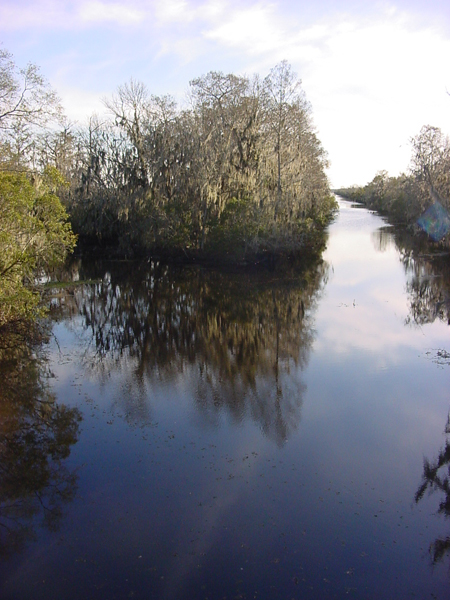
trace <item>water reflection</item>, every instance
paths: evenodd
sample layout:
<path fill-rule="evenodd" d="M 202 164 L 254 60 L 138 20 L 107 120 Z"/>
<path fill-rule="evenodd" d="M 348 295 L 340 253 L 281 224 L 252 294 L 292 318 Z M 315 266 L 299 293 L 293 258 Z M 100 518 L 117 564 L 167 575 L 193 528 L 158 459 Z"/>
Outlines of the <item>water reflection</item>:
<path fill-rule="evenodd" d="M 384 252 L 394 243 L 397 250 L 407 278 L 406 283 L 406 290 L 409 306 L 409 314 L 406 320 L 406 324 L 414 324 L 420 326 L 431 323 L 438 319 L 450 324 L 450 264 L 448 252 L 437 252 L 424 236 L 417 236 L 406 230 L 389 226 L 377 229 L 372 235 L 372 240 L 377 251 Z"/>
<path fill-rule="evenodd" d="M 99 377 L 105 377 L 114 369 L 122 369 L 133 377 L 127 387 L 134 392 L 133 401 L 125 394 L 123 409 L 130 419 L 149 415 L 148 396 L 145 392 L 146 383 L 155 379 L 161 381 L 179 378 L 190 382 L 198 411 L 206 423 L 214 424 L 224 412 L 237 423 L 250 415 L 269 437 L 281 445 L 298 425 L 305 386 L 297 374 L 306 366 L 313 339 L 312 309 L 327 278 L 327 267 L 323 262 L 300 274 L 254 273 L 226 273 L 194 268 L 175 269 L 154 261 L 146 264 L 124 263 L 110 264 L 106 273 L 97 266 L 81 266 L 81 279 L 93 279 L 101 273 L 101 283 L 76 287 L 68 294 L 54 299 L 55 309 L 82 316 L 84 333 L 91 339 L 90 367 Z"/>
<path fill-rule="evenodd" d="M 415 500 L 416 504 L 420 502 L 427 491 L 431 494 L 438 493 L 440 497 L 439 507 L 437 513 L 446 517 L 450 517 L 450 414 L 444 432 L 447 436 L 445 445 L 440 451 L 435 459 L 431 463 L 428 459 L 424 459 L 424 461 L 422 481 L 415 495 Z M 450 536 L 438 538 L 430 545 L 430 552 L 433 564 L 437 563 L 450 553 Z"/>
<path fill-rule="evenodd" d="M 413 261 L 408 257 L 404 263 L 409 272 L 409 278 L 406 286 L 410 307 L 410 315 L 408 321 L 420 325 L 432 323 L 437 319 L 450 324 L 450 265 L 447 259 L 438 258 L 416 257 Z"/>
<path fill-rule="evenodd" d="M 37 356 L 22 339 L 2 336 L 0 340 L 0 376 L 2 383 L 0 391 L 0 556 L 5 557 L 22 548 L 26 541 L 35 538 L 35 527 L 39 523 L 52 530 L 56 530 L 61 517 L 63 504 L 73 498 L 76 488 L 76 473 L 67 468 L 64 463 L 70 452 L 70 448 L 77 440 L 81 417 L 79 411 L 57 403 L 48 385 L 48 374 L 42 356 Z"/>
<path fill-rule="evenodd" d="M 386 226 L 378 228 L 372 232 L 371 237 L 372 242 L 377 252 L 386 252 L 394 243 L 393 228 L 390 226 Z"/>

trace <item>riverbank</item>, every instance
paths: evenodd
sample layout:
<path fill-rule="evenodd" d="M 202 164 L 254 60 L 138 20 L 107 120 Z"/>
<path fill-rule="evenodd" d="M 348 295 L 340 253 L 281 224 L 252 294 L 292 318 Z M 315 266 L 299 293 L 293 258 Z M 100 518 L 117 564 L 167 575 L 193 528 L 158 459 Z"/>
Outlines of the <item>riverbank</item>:
<path fill-rule="evenodd" d="M 363 188 L 357 187 L 335 190 L 335 193 L 344 199 L 374 211 L 381 216 L 399 232 L 405 232 L 411 239 L 415 238 L 414 246 L 423 246 L 427 247 L 430 254 L 436 254 L 450 252 L 450 237 L 448 234 L 439 239 L 433 239 L 434 236 L 429 235 L 419 224 L 421 218 L 425 214 L 425 209 L 422 205 L 409 203 L 409 208 L 407 208 L 405 199 L 401 196 L 389 201 L 383 196 L 382 198 L 368 192 L 369 185 Z"/>
<path fill-rule="evenodd" d="M 209 243 L 205 247 L 168 245 L 147 247 L 122 241 L 118 239 L 101 241 L 93 237 L 80 235 L 74 253 L 75 257 L 86 257 L 106 260 L 111 259 L 161 260 L 166 263 L 182 265 L 198 264 L 210 267 L 267 267 L 272 268 L 280 264 L 303 264 L 319 259 L 326 245 L 327 229 L 337 214 L 337 204 L 334 198 L 329 201 L 327 210 L 320 218 L 303 220 L 295 227 L 291 226 L 288 231 L 277 231 L 275 227 L 270 235 L 260 235 L 248 240 L 227 238 L 224 234 L 217 236 L 211 234 Z"/>

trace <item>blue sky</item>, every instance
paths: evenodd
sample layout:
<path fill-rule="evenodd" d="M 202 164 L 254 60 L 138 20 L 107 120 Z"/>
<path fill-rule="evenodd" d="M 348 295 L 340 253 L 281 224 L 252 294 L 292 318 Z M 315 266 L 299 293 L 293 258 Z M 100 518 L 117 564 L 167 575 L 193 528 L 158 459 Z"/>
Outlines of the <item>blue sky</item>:
<path fill-rule="evenodd" d="M 365 184 L 382 168 L 394 176 L 408 168 L 410 153 L 409 139 L 426 123 L 450 133 L 450 2 L 438 0 L 400 0 L 388 2 L 314 0 L 307 2 L 288 0 L 118 0 L 0 0 L 0 43 L 12 53 L 18 65 L 35 62 L 59 94 L 69 118 L 83 123 L 93 112 L 104 113 L 102 101 L 132 77 L 146 84 L 151 94 L 172 94 L 181 103 L 185 102 L 190 80 L 212 70 L 265 76 L 278 61 L 287 59 L 302 80 L 306 96 L 312 105 L 315 127 L 332 163 L 328 173 L 332 186 Z"/>

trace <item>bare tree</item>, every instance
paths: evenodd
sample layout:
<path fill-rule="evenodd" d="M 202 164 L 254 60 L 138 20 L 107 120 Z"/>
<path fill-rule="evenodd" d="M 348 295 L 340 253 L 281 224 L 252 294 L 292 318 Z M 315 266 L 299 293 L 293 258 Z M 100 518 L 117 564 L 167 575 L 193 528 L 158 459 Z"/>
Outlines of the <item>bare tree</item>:
<path fill-rule="evenodd" d="M 411 139 L 411 143 L 413 151 L 411 162 L 411 170 L 419 185 L 420 190 L 426 199 L 429 193 L 433 201 L 438 201 L 445 205 L 450 206 L 450 145 L 448 139 L 439 128 L 428 125 L 422 127 L 418 135 Z"/>
<path fill-rule="evenodd" d="M 141 187 L 146 187 L 149 179 L 147 167 L 145 159 L 144 142 L 144 123 L 148 120 L 149 106 L 149 95 L 146 86 L 142 83 L 131 79 L 129 83 L 119 86 L 117 94 L 113 96 L 111 100 L 105 99 L 104 104 L 113 116 L 115 125 L 123 130 L 126 134 L 135 151 L 136 162 L 134 171 L 135 183 Z"/>
<path fill-rule="evenodd" d="M 57 96 L 48 83 L 40 73 L 39 69 L 36 65 L 29 63 L 26 68 L 19 69 L 14 63 L 12 55 L 4 50 L 0 50 L 0 129 L 9 129 L 16 120 L 20 119 L 34 125 L 45 125 L 51 119 L 61 116 L 61 107 Z"/>
<path fill-rule="evenodd" d="M 268 76 L 264 79 L 263 92 L 268 139 L 272 146 L 272 151 L 276 158 L 276 182 L 277 198 L 275 215 L 276 219 L 281 200 L 283 191 L 282 171 L 285 166 L 285 158 L 290 146 L 289 134 L 292 130 L 291 120 L 293 106 L 307 113 L 308 107 L 301 90 L 301 82 L 288 63 L 284 60 L 273 68 Z"/>
<path fill-rule="evenodd" d="M 32 146 L 31 142 L 36 130 L 43 127 L 53 120 L 58 120 L 62 118 L 62 109 L 57 95 L 52 89 L 49 84 L 41 74 L 39 68 L 35 65 L 30 63 L 24 68 L 18 68 L 15 63 L 11 54 L 5 50 L 0 49 L 0 159 L 8 169 L 22 165 L 28 159 L 28 152 Z"/>

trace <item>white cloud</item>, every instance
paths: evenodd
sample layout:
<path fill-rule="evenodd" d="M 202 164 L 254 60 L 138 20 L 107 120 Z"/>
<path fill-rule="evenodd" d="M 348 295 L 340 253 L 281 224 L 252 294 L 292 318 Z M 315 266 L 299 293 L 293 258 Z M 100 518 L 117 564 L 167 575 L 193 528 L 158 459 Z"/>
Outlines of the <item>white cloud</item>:
<path fill-rule="evenodd" d="M 144 17 L 144 13 L 132 7 L 127 3 L 111 3 L 96 1 L 90 1 L 82 4 L 79 11 L 79 15 L 82 21 L 91 23 L 110 22 L 114 22 L 121 25 L 125 25 L 139 23 Z"/>
<path fill-rule="evenodd" d="M 394 175 L 407 169 L 410 152 L 407 141 L 428 121 L 450 132 L 450 100 L 445 92 L 450 86 L 450 75 L 446 64 L 450 51 L 450 42 L 438 29 L 419 25 L 410 18 L 390 7 L 370 18 L 335 14 L 305 28 L 294 18 L 288 20 L 281 16 L 276 6 L 260 3 L 248 8 L 231 9 L 220 23 L 210 23 L 205 38 L 240 55 L 253 70 L 266 71 L 281 59 L 287 58 L 299 74 L 312 105 L 319 135 L 331 158 L 330 176 L 334 185 L 364 183 L 371 179 L 377 170 L 386 169 Z"/>
<path fill-rule="evenodd" d="M 0 30 L 3 24 L 5 46 L 14 52 L 15 48 L 8 46 L 8 39 L 15 40 L 20 65 L 31 59 L 47 67 L 46 75 L 55 82 L 53 70 L 65 67 L 65 79 L 57 77 L 56 81 L 72 87 L 74 80 L 80 81 L 80 73 L 91 73 L 96 68 L 95 87 L 112 88 L 132 76 L 158 87 L 158 94 L 187 88 L 189 79 L 209 70 L 222 70 L 265 75 L 280 60 L 287 59 L 301 78 L 307 97 L 311 102 L 318 134 L 331 159 L 330 178 L 334 186 L 368 182 L 382 168 L 394 175 L 407 168 L 410 152 L 407 141 L 426 123 L 434 124 L 450 134 L 450 72 L 447 65 L 450 54 L 450 39 L 436 22 L 437 10 L 425 23 L 391 7 L 369 7 L 365 15 L 336 12 L 347 3 L 342 1 L 331 13 L 327 3 L 310 10 L 293 3 L 231 0 L 133 0 L 129 2 L 101 0 L 38 0 L 20 3 L 4 0 L 0 6 Z M 68 68 L 63 60 L 70 48 L 76 48 L 81 62 Z M 67 31 L 67 41 L 47 35 L 49 29 L 56 32 Z M 94 81 L 83 76 L 82 85 L 91 85 Z M 81 29 L 87 33 L 84 40 L 79 35 Z M 28 55 L 36 49 L 42 54 Z"/>
<path fill-rule="evenodd" d="M 0 31 L 6 23 L 8 30 L 25 30 L 29 28 L 35 30 L 38 26 L 44 30 L 77 30 L 82 27 L 112 23 L 122 26 L 127 25 L 140 24 L 149 12 L 140 8 L 139 4 L 134 5 L 130 2 L 112 2 L 96 0 L 81 2 L 77 2 L 50 0 L 31 1 L 27 3 L 19 3 L 6 0 L 0 7 Z"/>
<path fill-rule="evenodd" d="M 450 83 L 446 57 L 450 56 L 450 41 L 442 37 L 439 32 L 428 29 L 416 30 L 410 29 L 402 17 L 394 21 L 353 26 L 349 32 L 331 35 L 327 41 L 325 50 L 315 62 L 305 66 L 304 85 L 314 109 L 322 140 L 330 152 L 334 165 L 332 172 L 337 184 L 353 184 L 352 173 L 357 183 L 364 183 L 374 176 L 376 170 L 386 169 L 394 175 L 407 168 L 410 151 L 407 141 L 428 121 L 450 132 L 450 102 L 444 91 Z"/>
<path fill-rule="evenodd" d="M 269 52 L 283 45 L 283 32 L 272 6 L 260 5 L 255 4 L 254 6 L 228 12 L 226 18 L 217 23 L 213 23 L 209 31 L 204 31 L 204 37 L 217 43 L 241 49 L 250 56 Z"/>
<path fill-rule="evenodd" d="M 80 89 L 76 87 L 64 86 L 58 86 L 58 93 L 60 97 L 65 111 L 70 121 L 75 121 L 82 125 L 85 124 L 93 113 L 104 114 L 105 110 L 103 99 L 109 93 L 95 93 Z"/>
<path fill-rule="evenodd" d="M 160 25 L 165 25 L 182 22 L 190 22 L 195 18 L 196 10 L 189 6 L 188 2 L 185 0 L 162 0 L 154 4 L 155 15 Z"/>
<path fill-rule="evenodd" d="M 22 3 L 14 2 L 7 0 L 0 5 L 0 30 L 11 31 L 25 30 L 31 28 L 42 27 L 46 29 L 56 27 L 72 25 L 74 17 L 70 8 L 65 5 L 54 0 L 44 0 L 37 3 Z"/>
<path fill-rule="evenodd" d="M 181 66 L 185 65 L 192 62 L 200 56 L 204 50 L 204 47 L 200 39 L 192 39 L 181 38 L 177 39 L 176 37 L 162 40 L 159 47 L 157 58 L 173 55 L 174 53 L 178 55 Z M 184 82 L 184 86 L 188 83 L 187 82 Z"/>

